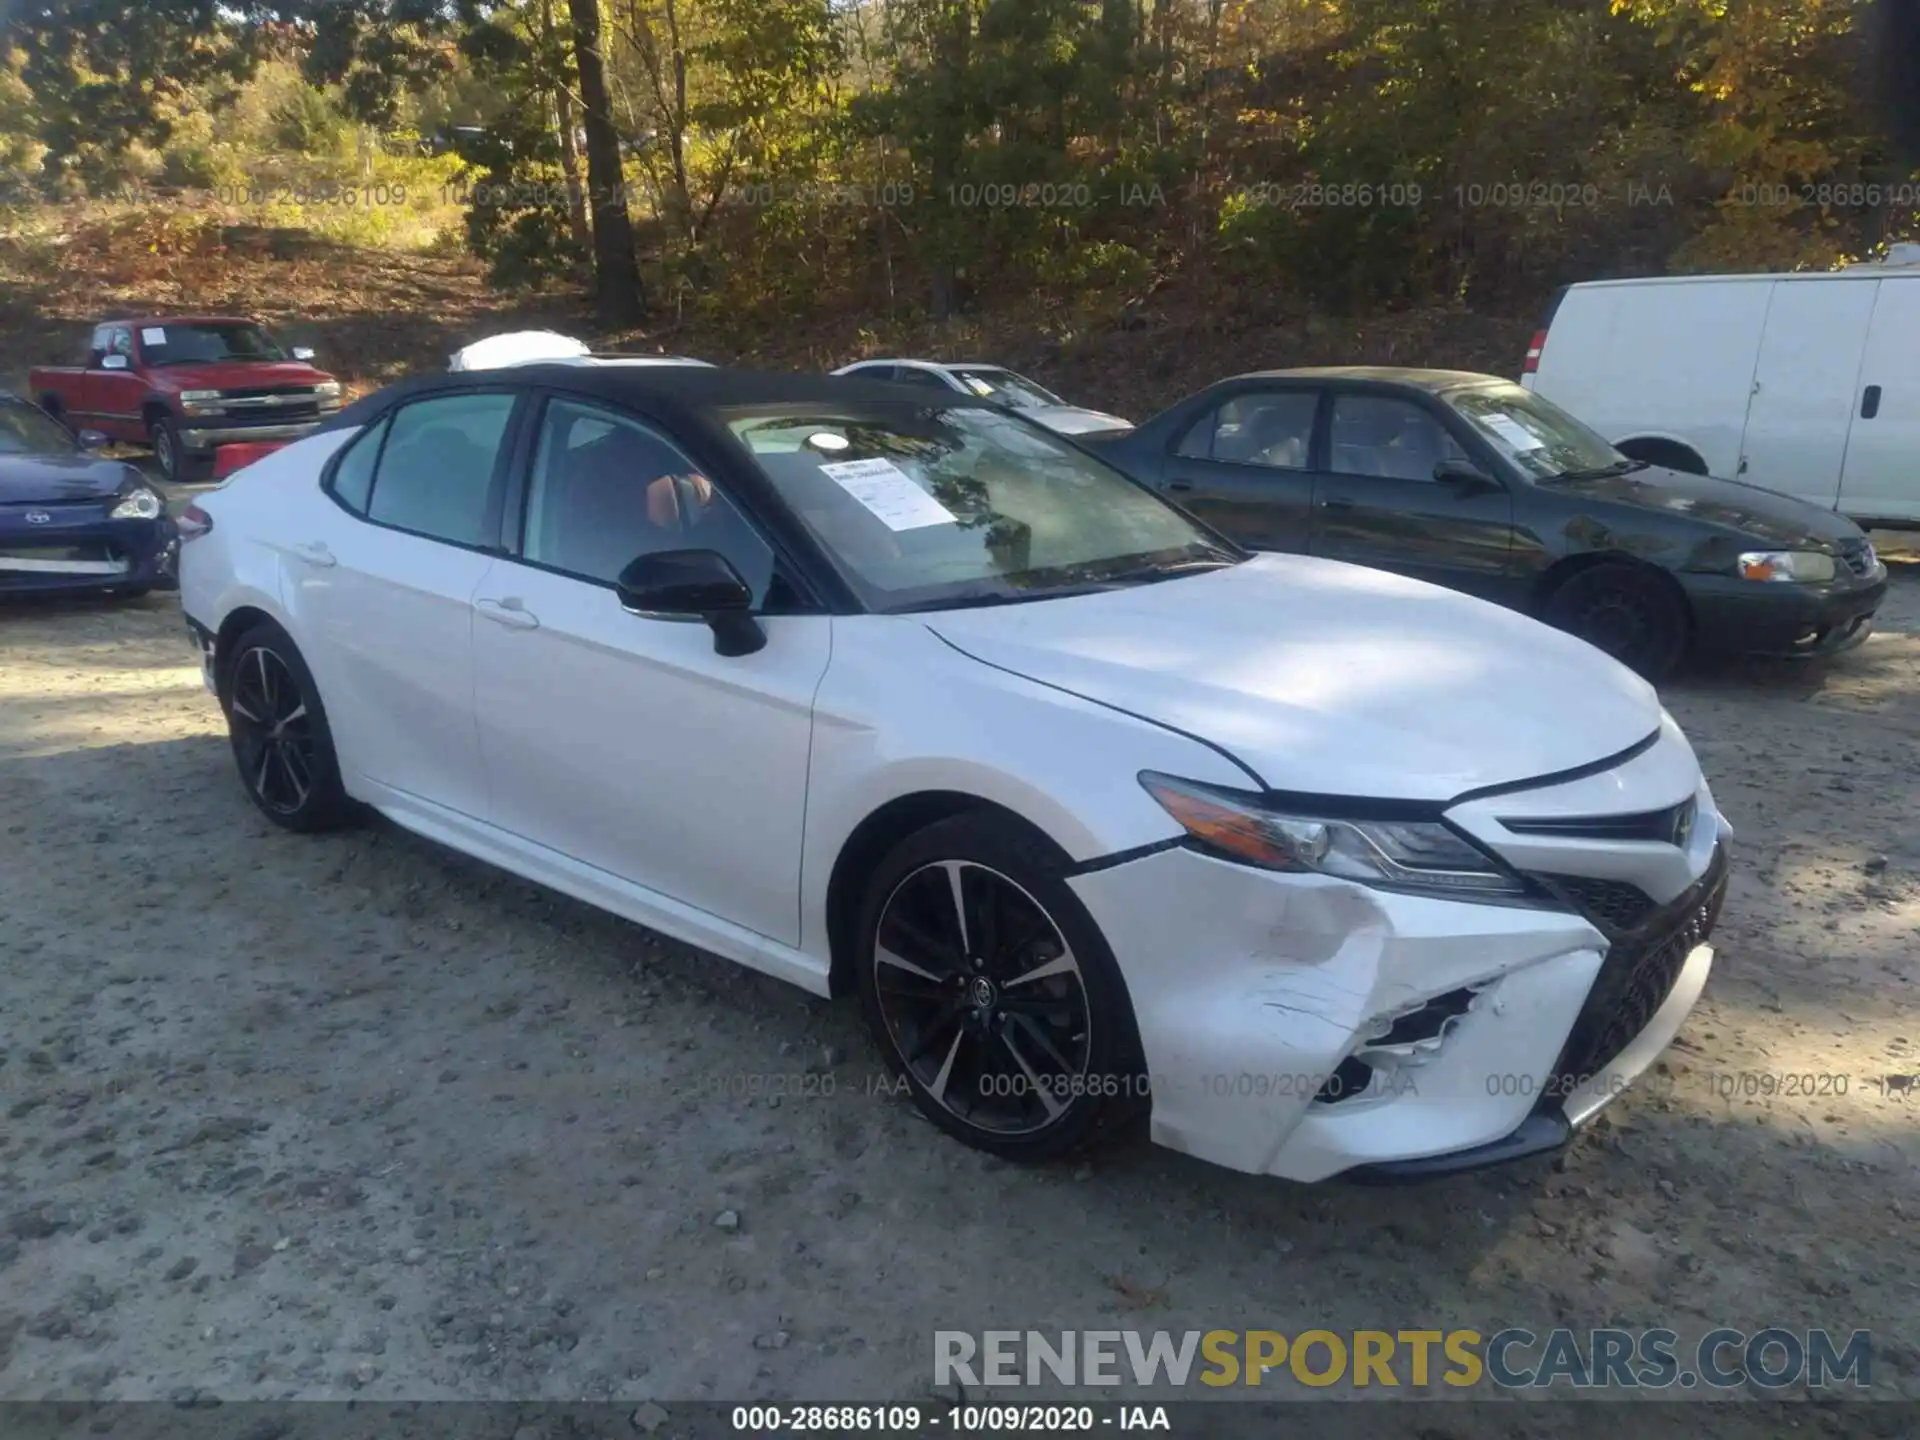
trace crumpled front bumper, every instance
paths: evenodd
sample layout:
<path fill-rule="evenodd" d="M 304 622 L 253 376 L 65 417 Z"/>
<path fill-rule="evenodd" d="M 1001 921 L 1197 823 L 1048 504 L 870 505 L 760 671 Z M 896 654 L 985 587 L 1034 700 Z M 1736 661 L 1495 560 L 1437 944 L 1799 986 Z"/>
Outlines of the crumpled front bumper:
<path fill-rule="evenodd" d="M 1714 955 L 1703 934 L 1674 930 L 1670 982 L 1637 1035 L 1587 1079 L 1561 1069 L 1570 1039 L 1610 951 L 1608 935 L 1571 910 L 1408 896 L 1321 876 L 1267 872 L 1176 846 L 1071 879 L 1115 953 L 1132 1001 L 1152 1090 L 1151 1135 L 1157 1143 L 1242 1171 L 1313 1181 L 1348 1173 L 1355 1179 L 1404 1180 L 1491 1164 L 1556 1148 L 1650 1066 L 1685 1021 L 1707 979 Z M 1649 892 L 1668 909 L 1685 910 L 1720 883 L 1725 825 L 1702 784 L 1700 820 L 1686 848 L 1653 858 Z M 1669 770 L 1673 755 L 1638 761 L 1650 771 Z M 1606 870 L 1617 847 L 1600 847 L 1592 866 Z M 1578 866 L 1570 845 L 1555 863 Z"/>

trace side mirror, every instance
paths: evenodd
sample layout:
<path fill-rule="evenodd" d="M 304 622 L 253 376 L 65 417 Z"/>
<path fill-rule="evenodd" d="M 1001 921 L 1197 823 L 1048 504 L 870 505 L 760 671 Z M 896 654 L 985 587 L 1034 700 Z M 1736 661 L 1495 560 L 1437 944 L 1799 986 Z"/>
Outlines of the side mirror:
<path fill-rule="evenodd" d="M 127 356 L 118 354 L 110 354 L 103 357 L 100 362 L 101 369 L 118 371 L 129 369 L 130 363 Z"/>
<path fill-rule="evenodd" d="M 1458 458 L 1451 458 L 1438 461 L 1434 468 L 1433 477 L 1437 483 L 1453 485 L 1468 490 L 1486 489 L 1497 484 L 1488 474 L 1472 461 Z"/>
<path fill-rule="evenodd" d="M 713 630 L 715 653 L 729 658 L 753 654 L 766 646 L 766 633 L 751 613 L 752 591 L 729 561 L 715 550 L 691 549 L 651 553 L 638 557 L 622 571 L 615 585 L 622 605 L 628 611 L 651 619 L 702 620 Z"/>
<path fill-rule="evenodd" d="M 82 450 L 94 450 L 104 447 L 109 441 L 109 437 L 101 430 L 90 428 L 78 430 L 76 437 L 77 443 Z"/>
<path fill-rule="evenodd" d="M 291 357 L 297 361 L 308 362 L 314 360 L 316 353 L 312 347 L 296 346 L 291 349 Z"/>

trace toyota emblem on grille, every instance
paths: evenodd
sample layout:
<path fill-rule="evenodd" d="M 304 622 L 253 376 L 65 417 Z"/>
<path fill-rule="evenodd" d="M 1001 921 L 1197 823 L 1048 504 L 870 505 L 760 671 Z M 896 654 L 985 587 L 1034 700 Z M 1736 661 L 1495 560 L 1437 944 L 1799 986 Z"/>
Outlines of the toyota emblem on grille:
<path fill-rule="evenodd" d="M 51 523 L 53 517 L 50 512 L 35 509 L 27 511 L 24 516 L 26 523 L 34 525 L 42 525 Z"/>

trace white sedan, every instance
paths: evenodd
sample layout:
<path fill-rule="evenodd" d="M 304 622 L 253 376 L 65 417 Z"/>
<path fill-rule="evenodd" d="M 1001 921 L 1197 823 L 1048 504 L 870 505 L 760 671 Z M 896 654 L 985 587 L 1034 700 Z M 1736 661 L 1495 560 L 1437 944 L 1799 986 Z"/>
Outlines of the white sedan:
<path fill-rule="evenodd" d="M 977 399 L 1017 411 L 1056 433 L 1081 436 L 1122 434 L 1133 429 L 1132 422 L 1110 414 L 1073 405 L 1029 379 L 1003 367 L 976 363 L 949 364 L 924 360 L 874 359 L 854 363 L 836 370 L 835 375 L 933 388 Z"/>
<path fill-rule="evenodd" d="M 1146 1114 L 1159 1142 L 1237 1169 L 1297 1178 L 1421 1176 L 1554 1149 L 1655 1059 L 1700 995 L 1726 874 L 1726 831 L 1690 746 L 1644 682 L 1593 648 L 1508 610 L 1385 573 L 1306 557 L 1246 555 L 1093 457 L 1012 413 L 960 396 L 932 408 L 889 387 L 691 367 L 560 364 L 427 377 L 359 401 L 325 430 L 261 460 L 184 512 L 181 594 L 249 796 L 278 825 L 309 832 L 350 820 L 358 802 L 423 835 L 820 995 L 859 994 L 876 1043 L 928 1117 L 960 1140 L 1009 1156 L 1051 1156 Z"/>

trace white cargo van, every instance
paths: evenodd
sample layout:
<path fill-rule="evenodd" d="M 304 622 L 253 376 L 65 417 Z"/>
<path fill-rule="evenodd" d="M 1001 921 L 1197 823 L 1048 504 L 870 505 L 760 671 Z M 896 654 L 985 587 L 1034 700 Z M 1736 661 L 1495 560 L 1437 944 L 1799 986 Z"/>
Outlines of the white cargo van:
<path fill-rule="evenodd" d="M 1522 383 L 1583 419 L 1632 457 L 1679 469 L 1739 479 L 1840 511 L 1861 522 L 1920 524 L 1920 247 L 1899 246 L 1888 261 L 1820 274 L 1697 276 L 1585 283 L 1564 289 L 1529 351 Z"/>

